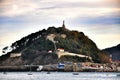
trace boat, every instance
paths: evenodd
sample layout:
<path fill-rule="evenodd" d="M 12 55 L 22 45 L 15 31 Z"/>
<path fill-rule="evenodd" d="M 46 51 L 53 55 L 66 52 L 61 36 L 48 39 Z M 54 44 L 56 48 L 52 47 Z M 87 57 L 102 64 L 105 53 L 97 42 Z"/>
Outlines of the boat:
<path fill-rule="evenodd" d="M 120 77 L 120 74 L 117 74 L 117 77 Z"/>
<path fill-rule="evenodd" d="M 73 75 L 79 75 L 79 73 L 78 72 L 74 72 Z"/>
<path fill-rule="evenodd" d="M 73 72 L 74 70 L 73 75 L 79 75 L 79 73 L 77 71 L 77 63 L 74 63 L 73 68 Z"/>
<path fill-rule="evenodd" d="M 50 74 L 50 71 L 48 71 L 47 74 Z"/>
<path fill-rule="evenodd" d="M 28 74 L 28 75 L 32 75 L 31 70 L 31 65 L 29 65 L 30 69 L 29 73 Z"/>
<path fill-rule="evenodd" d="M 3 72 L 3 74 L 7 74 L 7 72 Z"/>
<path fill-rule="evenodd" d="M 28 75 L 32 75 L 32 73 L 28 73 Z"/>

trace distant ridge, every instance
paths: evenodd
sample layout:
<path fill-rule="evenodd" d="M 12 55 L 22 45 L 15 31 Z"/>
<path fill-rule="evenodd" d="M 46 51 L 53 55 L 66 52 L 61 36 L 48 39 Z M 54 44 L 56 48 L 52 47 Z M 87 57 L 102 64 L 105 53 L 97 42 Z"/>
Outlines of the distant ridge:
<path fill-rule="evenodd" d="M 120 61 L 120 44 L 119 44 L 116 46 L 104 49 L 102 50 L 108 52 L 109 54 L 109 56 L 110 54 L 114 62 L 115 61 Z"/>

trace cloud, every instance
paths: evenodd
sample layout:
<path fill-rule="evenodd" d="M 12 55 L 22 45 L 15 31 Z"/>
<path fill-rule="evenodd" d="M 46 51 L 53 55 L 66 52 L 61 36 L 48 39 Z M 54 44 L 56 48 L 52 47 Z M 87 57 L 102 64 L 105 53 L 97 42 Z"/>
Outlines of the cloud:
<path fill-rule="evenodd" d="M 104 14 L 106 12 L 110 12 L 116 10 L 120 10 L 118 6 L 117 7 L 118 1 L 119 0 L 73 0 L 75 1 L 69 0 L 59 0 L 61 1 L 55 0 L 51 0 L 53 1 L 47 0 L 35 0 L 37 1 L 31 0 L 11 0 L 13 1 L 9 0 L 2 0 L 0 6 L 1 11 L 0 16 L 7 16 L 12 17 L 22 15 L 29 15 L 29 16 L 34 14 L 36 15 L 40 15 L 45 13 L 46 14 L 50 15 L 49 12 L 54 14 L 58 14 L 60 17 L 60 13 L 62 13 L 63 15 L 70 15 L 68 13 L 73 14 L 71 15 L 75 15 L 72 13 L 75 12 L 78 14 L 83 13 L 90 13 L 88 14 L 93 13 L 93 15 L 96 11 L 97 14 L 103 13 Z M 67 14 L 64 14 L 63 13 L 63 11 L 65 13 Z M 58 12 L 55 12 L 56 11 Z"/>
<path fill-rule="evenodd" d="M 9 0 L 5 0 L 4 2 L 3 0 L 1 4 L 0 5 L 2 13 L 1 11 L 0 16 L 11 16 L 9 17 L 16 16 L 23 15 L 33 11 L 37 8 L 37 5 L 35 3 L 28 0 L 11 0 L 13 1 Z"/>
<path fill-rule="evenodd" d="M 57 1 L 55 0 L 54 2 L 51 2 L 52 4 L 57 4 L 57 7 L 85 7 L 85 8 L 102 8 L 102 7 L 104 8 L 105 6 L 106 8 L 119 8 L 120 7 L 119 4 L 120 1 L 119 0 L 118 1 L 117 0 L 72 0 L 72 1 L 71 0 L 61 0 L 60 2 Z M 55 1 L 56 1 L 56 2 Z"/>
<path fill-rule="evenodd" d="M 71 22 L 73 22 L 77 24 L 87 24 L 91 25 L 95 24 L 98 25 L 96 24 L 102 25 L 106 25 L 106 24 L 110 25 L 115 24 L 120 24 L 120 16 L 113 16 L 115 15 L 111 16 L 107 15 L 109 16 L 105 16 L 91 17 L 81 17 L 81 16 L 74 19 L 73 18 Z"/>

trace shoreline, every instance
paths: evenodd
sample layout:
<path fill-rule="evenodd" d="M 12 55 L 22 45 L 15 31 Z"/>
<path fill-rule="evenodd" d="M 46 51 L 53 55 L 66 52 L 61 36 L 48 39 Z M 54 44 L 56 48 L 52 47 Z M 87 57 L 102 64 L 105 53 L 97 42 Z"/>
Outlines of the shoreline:
<path fill-rule="evenodd" d="M 42 68 L 44 69 L 37 71 L 38 66 L 31 67 L 31 70 L 30 69 L 30 67 L 20 66 L 11 66 L 7 67 L 3 66 L 1 67 L 0 65 L 0 72 L 26 72 L 30 71 L 34 72 L 39 72 L 43 71 L 48 72 L 48 71 L 53 72 L 76 72 L 72 70 L 74 69 L 71 68 L 71 69 L 66 68 L 68 69 L 64 68 L 66 69 L 58 69 L 58 68 L 54 66 L 54 68 L 50 69 L 52 67 L 46 67 L 46 66 Z M 81 69 L 76 71 L 77 72 L 120 72 L 120 71 L 116 70 L 107 70 L 93 69 Z"/>

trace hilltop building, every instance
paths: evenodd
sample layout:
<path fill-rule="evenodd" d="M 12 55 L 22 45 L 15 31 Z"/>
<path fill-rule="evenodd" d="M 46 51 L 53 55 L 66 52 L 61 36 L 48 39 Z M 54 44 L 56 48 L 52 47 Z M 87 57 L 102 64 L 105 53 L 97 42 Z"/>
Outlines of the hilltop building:
<path fill-rule="evenodd" d="M 63 19 L 62 30 L 64 31 L 68 31 L 68 30 L 65 25 L 65 21 Z"/>
<path fill-rule="evenodd" d="M 65 21 L 63 20 L 62 28 L 65 29 Z"/>
<path fill-rule="evenodd" d="M 64 52 L 64 49 L 62 48 L 58 48 L 57 51 L 60 52 Z"/>

